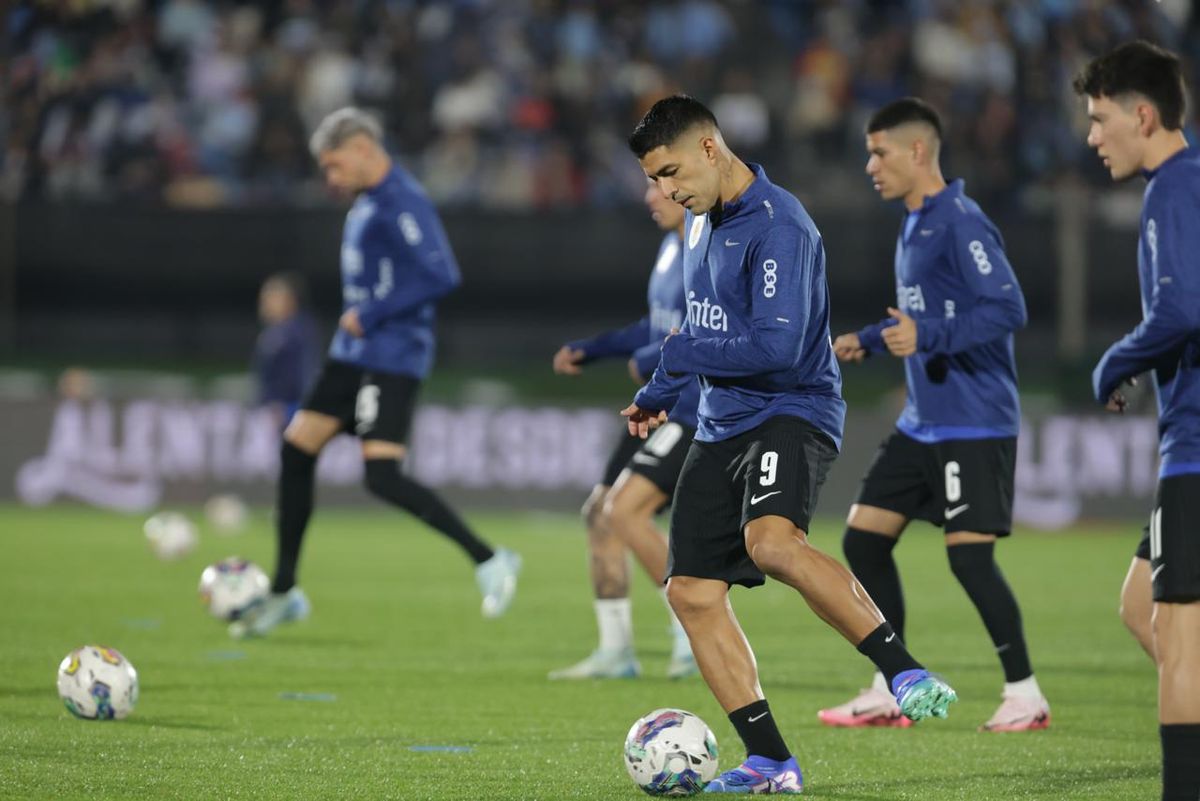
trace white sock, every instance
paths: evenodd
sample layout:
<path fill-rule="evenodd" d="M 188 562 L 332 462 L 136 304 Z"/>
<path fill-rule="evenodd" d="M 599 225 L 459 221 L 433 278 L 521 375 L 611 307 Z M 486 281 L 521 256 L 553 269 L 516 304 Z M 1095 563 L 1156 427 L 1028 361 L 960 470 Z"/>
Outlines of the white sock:
<path fill-rule="evenodd" d="M 1039 699 L 1043 697 L 1041 690 L 1034 675 L 1031 674 L 1028 678 L 1015 682 L 1010 683 L 1006 682 L 1004 686 L 1003 695 L 1007 697 L 1011 696 L 1035 699 Z"/>
<path fill-rule="evenodd" d="M 885 677 L 882 672 L 876 671 L 873 677 L 871 688 L 891 695 L 891 690 Z"/>
<path fill-rule="evenodd" d="M 631 601 L 628 597 L 617 599 L 596 599 L 594 605 L 600 636 L 599 648 L 603 651 L 616 652 L 632 650 L 633 644 L 632 632 Z"/>

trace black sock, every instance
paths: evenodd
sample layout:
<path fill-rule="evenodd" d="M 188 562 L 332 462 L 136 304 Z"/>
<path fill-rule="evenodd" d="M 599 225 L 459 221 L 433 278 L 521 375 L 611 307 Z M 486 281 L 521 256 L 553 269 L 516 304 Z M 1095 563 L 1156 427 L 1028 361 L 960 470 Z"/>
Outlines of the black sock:
<path fill-rule="evenodd" d="M 922 665 L 915 660 L 907 650 L 902 640 L 895 632 L 889 623 L 884 622 L 858 644 L 857 650 L 869 658 L 884 676 L 890 689 L 896 675 L 908 670 L 921 669 Z"/>
<path fill-rule="evenodd" d="M 276 568 L 271 590 L 275 593 L 287 592 L 295 585 L 297 567 L 302 540 L 313 508 L 316 457 L 285 441 L 281 450 L 280 474 L 277 491 L 277 555 Z"/>
<path fill-rule="evenodd" d="M 786 761 L 791 755 L 772 715 L 767 701 L 763 699 L 729 713 L 729 719 L 737 731 L 745 746 L 747 755 L 761 756 L 776 761 Z"/>
<path fill-rule="evenodd" d="M 900 579 L 892 551 L 898 542 L 897 538 L 848 527 L 844 535 L 843 551 L 851 570 L 896 632 L 900 639 L 904 640 L 905 620 L 905 605 Z"/>
<path fill-rule="evenodd" d="M 1163 776 L 1162 801 L 1195 801 L 1200 798 L 1200 722 L 1187 724 L 1160 724 L 1163 764 Z"/>
<path fill-rule="evenodd" d="M 1028 678 L 1033 674 L 1024 637 L 1020 609 L 1012 592 L 994 558 L 994 541 L 953 545 L 947 548 L 949 560 L 952 571 L 976 607 L 993 642 L 1003 667 L 1006 682 L 1014 682 Z"/>
<path fill-rule="evenodd" d="M 378 497 L 411 513 L 461 546 L 476 564 L 489 560 L 494 554 L 493 550 L 476 536 L 459 516 L 433 491 L 400 473 L 400 462 L 394 459 L 368 459 L 365 463 L 365 479 L 368 490 Z"/>

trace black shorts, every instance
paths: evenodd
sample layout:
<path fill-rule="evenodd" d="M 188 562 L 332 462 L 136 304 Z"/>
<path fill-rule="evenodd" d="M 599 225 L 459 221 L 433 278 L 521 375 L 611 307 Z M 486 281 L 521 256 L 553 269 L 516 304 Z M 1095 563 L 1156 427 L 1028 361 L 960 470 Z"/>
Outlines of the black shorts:
<path fill-rule="evenodd" d="M 656 429 L 638 451 L 632 455 L 625 468 L 649 480 L 669 498 L 674 494 L 683 465 L 690 447 L 695 437 L 696 429 L 676 422 L 669 422 Z"/>
<path fill-rule="evenodd" d="M 907 518 L 928 521 L 950 533 L 963 531 L 1008 536 L 1011 530 L 1015 476 L 1016 438 L 996 438 L 922 443 L 896 430 L 882 442 L 862 482 L 856 503 L 893 511 Z"/>
<path fill-rule="evenodd" d="M 629 434 L 626 427 L 622 433 L 611 454 L 607 463 L 600 483 L 604 486 L 611 488 L 616 482 L 619 475 L 625 468 L 631 459 L 642 447 L 644 442 L 640 437 Z"/>
<path fill-rule="evenodd" d="M 1153 599 L 1158 602 L 1188 603 L 1200 600 L 1200 474 L 1186 474 L 1160 479 L 1149 524 L 1144 527 L 1144 535 L 1135 556 L 1151 561 Z"/>
<path fill-rule="evenodd" d="M 771 418 L 755 429 L 721 442 L 693 442 L 687 454 L 676 490 L 670 528 L 668 574 L 720 580 L 749 587 L 761 585 L 765 578 L 746 552 L 744 530 L 749 521 L 772 514 L 785 517 L 807 532 L 819 490 L 837 453 L 833 440 L 805 420 L 790 415 Z"/>
<path fill-rule="evenodd" d="M 410 376 L 371 371 L 343 362 L 327 359 L 300 408 L 334 417 L 341 421 L 343 431 L 354 434 L 365 440 L 378 440 L 402 444 L 406 441 L 413 417 L 420 381 Z"/>

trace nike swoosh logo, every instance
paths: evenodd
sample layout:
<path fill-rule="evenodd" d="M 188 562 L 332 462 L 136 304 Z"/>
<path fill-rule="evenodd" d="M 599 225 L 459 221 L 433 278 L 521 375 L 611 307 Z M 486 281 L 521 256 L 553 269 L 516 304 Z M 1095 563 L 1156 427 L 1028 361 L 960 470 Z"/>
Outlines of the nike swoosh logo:
<path fill-rule="evenodd" d="M 921 229 L 919 233 L 923 236 L 929 236 L 934 233 L 934 229 Z"/>
<path fill-rule="evenodd" d="M 944 516 L 946 520 L 950 520 L 957 516 L 969 508 L 969 504 L 963 504 L 959 506 L 951 508 L 946 508 L 944 511 Z"/>
<path fill-rule="evenodd" d="M 755 495 L 751 497 L 750 502 L 751 505 L 755 505 L 759 502 L 774 495 L 781 493 L 783 491 L 775 491 L 759 496 Z"/>
<path fill-rule="evenodd" d="M 729 247 L 736 246 L 742 243 L 734 241 L 726 238 L 725 245 L 727 247 Z"/>
<path fill-rule="evenodd" d="M 885 642 L 889 642 L 889 643 L 895 639 L 896 635 L 897 634 L 893 633 L 886 638 L 885 637 Z"/>
<path fill-rule="evenodd" d="M 632 460 L 637 463 L 650 464 L 659 464 L 659 458 L 648 454 L 639 453 L 635 453 Z"/>
<path fill-rule="evenodd" d="M 1153 570 L 1151 577 L 1152 581 L 1156 579 L 1157 577 L 1167 565 L 1161 563 L 1158 567 Z"/>
<path fill-rule="evenodd" d="M 756 716 L 749 717 L 747 720 L 751 723 L 755 722 L 761 719 L 769 714 L 769 712 L 763 712 Z"/>

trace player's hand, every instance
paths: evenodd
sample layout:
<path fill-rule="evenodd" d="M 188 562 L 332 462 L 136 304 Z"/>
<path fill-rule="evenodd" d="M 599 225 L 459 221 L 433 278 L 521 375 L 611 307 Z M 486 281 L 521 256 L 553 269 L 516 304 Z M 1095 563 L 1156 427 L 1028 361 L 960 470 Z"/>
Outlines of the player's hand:
<path fill-rule="evenodd" d="M 667 421 L 667 411 L 655 411 L 642 409 L 635 404 L 631 404 L 619 413 L 627 419 L 628 429 L 631 436 L 637 436 L 643 439 L 647 439 L 650 432 Z"/>
<path fill-rule="evenodd" d="M 636 384 L 640 387 L 648 381 L 640 374 L 636 360 L 632 358 L 630 358 L 627 364 L 629 374 L 635 384 Z"/>
<path fill-rule="evenodd" d="M 361 338 L 365 333 L 360 320 L 357 308 L 352 307 L 343 313 L 339 321 L 339 328 L 346 331 L 355 337 Z"/>
<path fill-rule="evenodd" d="M 585 354 L 582 349 L 577 349 L 564 345 L 555 354 L 553 360 L 553 368 L 555 373 L 562 375 L 579 375 L 583 371 L 579 363 L 583 360 Z"/>
<path fill-rule="evenodd" d="M 1120 387 L 1111 393 L 1105 407 L 1106 410 L 1118 413 L 1124 413 L 1128 405 L 1128 401 Z M 1132 387 L 1137 385 L 1137 377 L 1132 377 L 1126 380 L 1125 384 Z"/>
<path fill-rule="evenodd" d="M 897 321 L 895 325 L 884 328 L 882 334 L 883 341 L 892 355 L 902 358 L 914 354 L 917 349 L 917 327 L 913 318 L 895 308 L 889 307 L 888 312 L 889 316 Z"/>
<path fill-rule="evenodd" d="M 843 362 L 862 362 L 868 353 L 862 346 L 857 333 L 848 333 L 838 336 L 833 343 L 833 349 L 836 357 Z"/>

